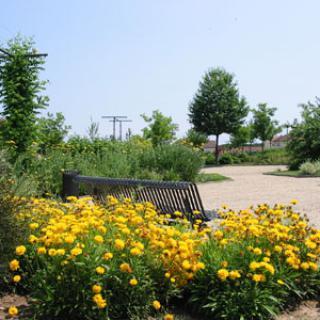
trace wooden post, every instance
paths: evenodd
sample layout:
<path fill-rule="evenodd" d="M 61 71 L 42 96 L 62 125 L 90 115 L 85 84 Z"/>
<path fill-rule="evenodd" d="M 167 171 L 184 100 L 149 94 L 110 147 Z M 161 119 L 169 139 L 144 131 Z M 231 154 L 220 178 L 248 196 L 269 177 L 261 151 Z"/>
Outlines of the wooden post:
<path fill-rule="evenodd" d="M 78 197 L 79 195 L 79 184 L 74 178 L 80 173 L 77 171 L 67 171 L 63 173 L 63 178 L 62 176 L 63 181 L 62 190 L 62 197 L 64 200 L 69 196 L 74 196 Z"/>

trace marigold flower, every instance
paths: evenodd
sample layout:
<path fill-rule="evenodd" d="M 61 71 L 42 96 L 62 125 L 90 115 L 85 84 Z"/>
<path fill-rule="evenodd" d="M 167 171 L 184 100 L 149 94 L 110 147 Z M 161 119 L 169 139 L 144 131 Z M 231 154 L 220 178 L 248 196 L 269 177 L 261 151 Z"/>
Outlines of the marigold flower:
<path fill-rule="evenodd" d="M 154 300 L 152 303 L 153 307 L 155 310 L 159 310 L 161 308 L 161 304 L 158 300 Z"/>
<path fill-rule="evenodd" d="M 100 266 L 99 265 L 96 269 L 96 273 L 97 273 L 101 275 L 105 273 L 105 268 Z"/>
<path fill-rule="evenodd" d="M 102 291 L 102 287 L 99 285 L 96 284 L 92 286 L 92 292 L 96 294 L 98 294 Z"/>
<path fill-rule="evenodd" d="M 228 278 L 229 274 L 229 271 L 226 269 L 219 269 L 217 272 L 217 274 L 218 278 L 222 281 L 224 281 Z"/>
<path fill-rule="evenodd" d="M 104 241 L 103 237 L 99 235 L 97 235 L 94 237 L 94 241 L 99 244 L 103 243 Z"/>
<path fill-rule="evenodd" d="M 118 250 L 123 250 L 125 246 L 125 242 L 124 241 L 120 239 L 116 239 L 115 242 L 115 248 Z"/>
<path fill-rule="evenodd" d="M 82 254 L 82 249 L 78 247 L 74 247 L 76 248 L 73 248 L 70 252 L 72 256 L 77 256 Z"/>
<path fill-rule="evenodd" d="M 8 313 L 10 317 L 16 317 L 14 316 L 18 315 L 18 310 L 16 306 L 10 306 L 8 310 Z"/>
<path fill-rule="evenodd" d="M 237 270 L 233 271 L 230 271 L 229 274 L 229 278 L 233 280 L 240 278 L 241 278 L 241 273 L 240 275 L 239 271 L 235 271 Z"/>
<path fill-rule="evenodd" d="M 15 259 L 13 260 L 9 263 L 9 267 L 11 271 L 17 271 L 20 267 L 19 261 Z"/>
<path fill-rule="evenodd" d="M 113 254 L 110 252 L 108 252 L 104 254 L 103 259 L 105 260 L 109 260 L 113 258 Z"/>
<path fill-rule="evenodd" d="M 39 255 L 46 254 L 47 250 L 45 247 L 39 247 L 37 250 L 37 252 Z"/>
<path fill-rule="evenodd" d="M 129 283 L 131 286 L 135 286 L 139 283 L 138 282 L 136 278 L 131 278 L 133 279 L 130 279 Z"/>
<path fill-rule="evenodd" d="M 24 255 L 24 254 L 26 251 L 26 247 L 22 245 L 17 247 L 16 248 L 16 255 L 20 256 Z"/>
<path fill-rule="evenodd" d="M 21 276 L 19 275 L 15 275 L 13 278 L 13 282 L 17 283 L 21 281 Z"/>
<path fill-rule="evenodd" d="M 174 320 L 174 315 L 172 314 L 167 314 L 164 316 L 164 320 Z"/>
<path fill-rule="evenodd" d="M 122 263 L 120 266 L 120 268 L 121 272 L 132 273 L 132 269 L 128 263 Z"/>

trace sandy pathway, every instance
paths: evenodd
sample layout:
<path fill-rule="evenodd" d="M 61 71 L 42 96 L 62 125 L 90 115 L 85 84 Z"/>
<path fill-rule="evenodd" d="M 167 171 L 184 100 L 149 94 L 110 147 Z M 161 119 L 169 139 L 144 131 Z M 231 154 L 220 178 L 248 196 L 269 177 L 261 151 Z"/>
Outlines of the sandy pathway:
<path fill-rule="evenodd" d="M 221 207 L 222 204 L 227 204 L 234 209 L 242 209 L 246 208 L 252 204 L 267 203 L 271 204 L 278 203 L 288 203 L 292 199 L 299 199 L 299 204 L 296 208 L 307 215 L 313 223 L 320 227 L 320 178 L 297 178 L 263 175 L 263 173 L 277 170 L 277 168 L 285 169 L 285 166 L 226 166 L 224 167 L 207 168 L 202 171 L 208 173 L 212 172 L 221 174 L 230 177 L 233 181 L 225 181 L 217 183 L 207 183 L 199 184 L 198 186 L 205 208 L 209 209 Z"/>

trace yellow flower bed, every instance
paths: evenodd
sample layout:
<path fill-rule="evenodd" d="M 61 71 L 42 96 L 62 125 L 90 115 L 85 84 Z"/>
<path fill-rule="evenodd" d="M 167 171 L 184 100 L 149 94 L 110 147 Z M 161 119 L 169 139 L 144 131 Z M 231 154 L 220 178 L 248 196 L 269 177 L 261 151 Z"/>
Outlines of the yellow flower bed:
<path fill-rule="evenodd" d="M 170 297 L 178 294 L 181 290 L 194 276 L 197 271 L 206 267 L 200 260 L 201 254 L 198 249 L 208 230 L 198 232 L 190 229 L 187 224 L 172 226 L 166 225 L 164 217 L 159 217 L 152 203 L 133 203 L 129 198 L 121 203 L 109 196 L 106 206 L 95 204 L 90 197 L 81 198 L 69 197 L 67 203 L 53 200 L 34 199 L 18 213 L 18 219 L 29 226 L 28 241 L 16 247 L 16 257 L 9 264 L 14 282 L 30 291 L 31 298 L 34 299 L 35 312 L 41 315 L 51 317 L 55 313 L 59 319 L 66 317 L 77 319 L 81 313 L 85 312 L 88 318 L 103 319 L 107 317 L 124 318 L 135 315 L 145 315 L 164 311 L 164 306 Z"/>
<path fill-rule="evenodd" d="M 198 273 L 195 280 L 192 284 L 191 302 L 201 312 L 211 317 L 231 319 L 266 319 L 275 315 L 291 301 L 314 296 L 319 292 L 320 279 L 319 274 L 320 240 L 320 230 L 309 226 L 307 218 L 295 212 L 294 205 L 298 202 L 294 199 L 289 206 L 278 204 L 273 207 L 265 204 L 236 212 L 226 207 L 220 211 L 221 221 L 201 248 L 203 255 L 202 259 L 206 266 L 205 270 Z"/>
<path fill-rule="evenodd" d="M 320 279 L 318 266 L 320 254 L 320 231 L 309 226 L 307 219 L 294 211 L 295 200 L 288 206 L 279 204 L 272 207 L 265 204 L 236 212 L 225 207 L 219 212 L 221 217 L 214 229 L 196 226 L 193 230 L 177 211 L 174 215 L 180 220 L 175 224 L 169 226 L 165 216 L 159 216 L 151 203 L 134 203 L 129 198 L 120 203 L 114 197 L 108 197 L 106 205 L 98 205 L 89 197 L 78 199 L 70 196 L 67 203 L 44 199 L 33 199 L 19 211 L 18 219 L 28 226 L 27 241 L 18 245 L 9 266 L 12 273 L 12 282 L 15 287 L 27 290 L 30 295 L 34 314 L 39 317 L 54 319 L 83 319 L 84 313 L 87 319 L 144 319 L 151 315 L 158 316 L 164 313 L 170 299 L 183 294 L 185 301 L 202 316 L 218 319 L 269 319 L 294 300 L 312 297 L 319 293 Z M 163 319 L 173 319 L 174 315 L 167 313 Z M 11 309 L 12 316 L 19 310 Z"/>

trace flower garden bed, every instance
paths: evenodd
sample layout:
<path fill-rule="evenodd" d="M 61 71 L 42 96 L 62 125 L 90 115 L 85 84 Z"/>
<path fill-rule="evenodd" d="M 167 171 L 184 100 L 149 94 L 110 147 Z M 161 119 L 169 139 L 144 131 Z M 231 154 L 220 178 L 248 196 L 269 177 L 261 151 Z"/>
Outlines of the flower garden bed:
<path fill-rule="evenodd" d="M 18 246 L 9 266 L 11 274 L 9 279 L 14 292 L 29 296 L 29 309 L 35 319 L 133 319 L 162 318 L 168 320 L 175 318 L 171 313 L 175 306 L 183 304 L 190 312 L 202 319 L 268 319 L 275 316 L 288 306 L 298 301 L 318 297 L 320 280 L 318 266 L 320 250 L 320 231 L 309 226 L 306 218 L 293 211 L 294 201 L 290 206 L 278 205 L 271 207 L 264 205 L 238 212 L 226 208 L 220 211 L 221 218 L 214 229 L 198 225 L 192 231 L 187 222 L 179 218 L 180 214 L 176 212 L 177 223 L 168 225 L 166 216 L 158 216 L 152 204 L 133 203 L 129 198 L 120 203 L 110 196 L 107 205 L 94 204 L 91 198 L 78 199 L 71 197 L 67 203 L 43 199 L 32 199 L 20 209 L 17 218 L 29 227 L 26 241 Z M 13 318 L 19 310 L 12 308 L 9 312 Z"/>

